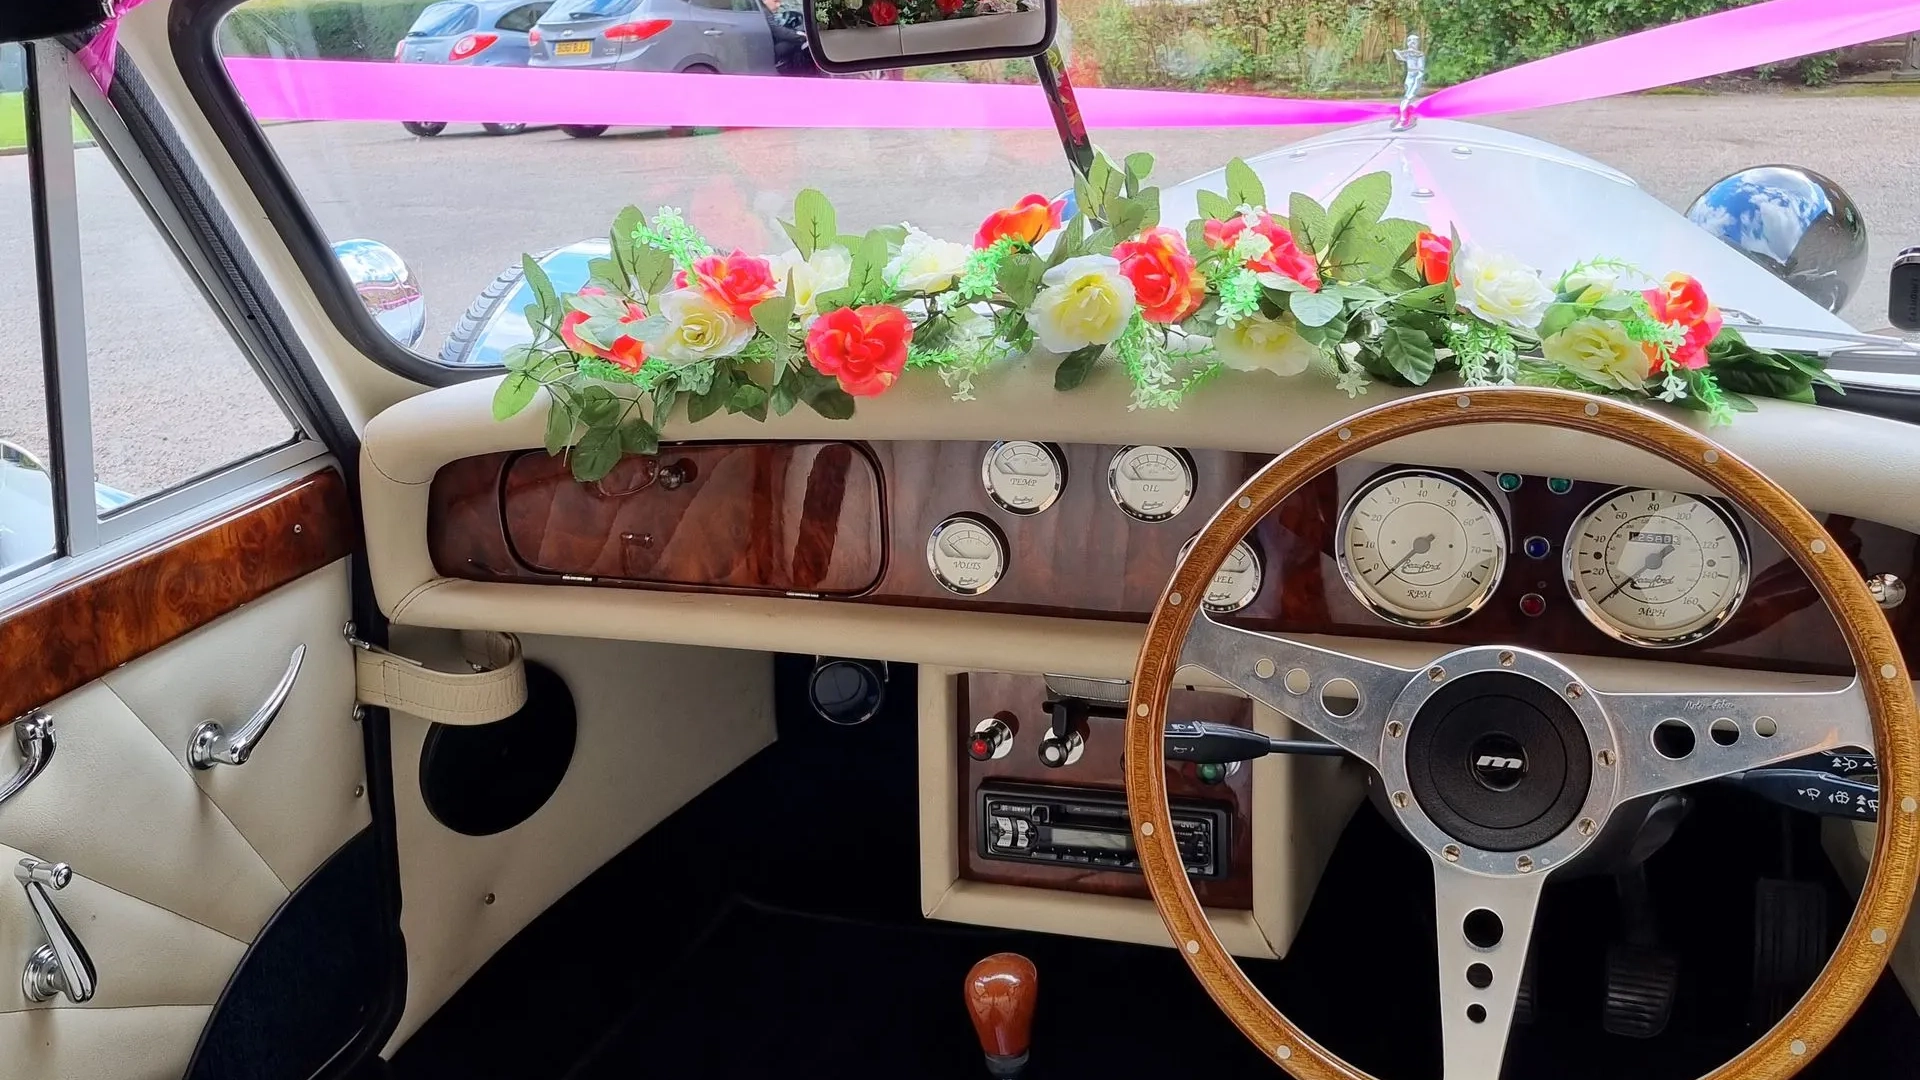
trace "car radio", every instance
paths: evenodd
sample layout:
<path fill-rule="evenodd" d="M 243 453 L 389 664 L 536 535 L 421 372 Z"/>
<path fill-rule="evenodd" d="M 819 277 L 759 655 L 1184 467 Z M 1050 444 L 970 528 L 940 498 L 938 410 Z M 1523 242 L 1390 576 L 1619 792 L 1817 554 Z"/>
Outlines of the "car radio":
<path fill-rule="evenodd" d="M 1125 794 L 1102 790 L 1040 785 L 989 785 L 978 790 L 979 854 L 990 859 L 1074 865 L 1139 873 Z M 1180 801 L 1171 805 L 1175 836 L 1188 875 L 1212 880 L 1228 875 L 1230 813 L 1226 808 Z"/>

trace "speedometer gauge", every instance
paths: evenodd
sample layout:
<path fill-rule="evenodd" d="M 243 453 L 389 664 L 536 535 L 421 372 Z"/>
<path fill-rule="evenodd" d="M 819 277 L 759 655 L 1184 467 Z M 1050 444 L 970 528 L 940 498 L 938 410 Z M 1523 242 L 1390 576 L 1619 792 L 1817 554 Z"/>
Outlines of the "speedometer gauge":
<path fill-rule="evenodd" d="M 1338 527 L 1338 567 L 1349 588 L 1365 606 L 1386 620 L 1419 628 L 1445 625 L 1467 617 L 1486 601 L 1497 585 L 1506 560 L 1505 526 L 1485 495 L 1454 477 L 1424 470 L 1396 470 L 1375 477 L 1357 491 L 1344 508 Z"/>
<path fill-rule="evenodd" d="M 1619 489 L 1600 498 L 1576 521 L 1564 547 L 1566 576 L 1572 597 L 1583 614 L 1599 628 L 1617 638 L 1647 647 L 1673 647 L 1699 640 L 1725 624 L 1743 599 L 1748 580 L 1747 545 L 1739 524 L 1719 507 L 1702 497 L 1667 490 Z"/>

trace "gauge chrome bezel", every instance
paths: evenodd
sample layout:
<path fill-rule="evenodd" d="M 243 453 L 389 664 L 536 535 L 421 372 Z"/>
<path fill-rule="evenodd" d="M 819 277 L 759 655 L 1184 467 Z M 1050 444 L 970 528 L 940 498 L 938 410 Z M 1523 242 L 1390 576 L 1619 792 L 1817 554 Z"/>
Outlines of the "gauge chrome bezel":
<path fill-rule="evenodd" d="M 1170 520 L 1182 512 L 1191 501 L 1197 486 L 1197 467 L 1191 454 L 1183 448 L 1156 444 L 1127 444 L 1116 452 L 1109 462 L 1107 490 L 1115 504 L 1128 516 L 1141 522 L 1154 523 Z M 1143 448 L 1149 448 L 1167 452 L 1178 459 L 1184 470 L 1184 492 L 1171 509 L 1161 514 L 1147 514 L 1130 507 L 1121 493 L 1119 470 L 1120 464 L 1131 452 Z"/>
<path fill-rule="evenodd" d="M 989 519 L 981 515 L 963 512 L 946 516 L 930 530 L 926 545 L 927 564 L 931 575 L 936 583 L 949 592 L 963 596 L 978 596 L 990 590 L 1005 576 L 1009 562 L 1009 547 L 1004 533 Z M 998 548 L 997 568 L 989 578 L 976 587 L 966 587 L 950 582 L 939 566 L 937 551 L 938 542 L 945 531 L 960 524 L 977 525 L 986 531 Z"/>
<path fill-rule="evenodd" d="M 1232 554 L 1242 549 L 1246 550 L 1253 567 L 1253 584 L 1241 601 L 1230 606 L 1216 604 L 1203 595 L 1202 599 L 1204 611 L 1216 614 L 1230 614 L 1244 610 L 1257 600 L 1265 585 L 1265 559 L 1262 549 L 1249 537 L 1236 542 L 1228 557 L 1232 559 Z M 1183 559 L 1188 555 L 1198 534 L 1185 541 L 1178 554 L 1178 558 Z M 1225 566 L 1224 559 L 1221 568 Z"/>
<path fill-rule="evenodd" d="M 1564 581 L 1571 600 L 1586 620 L 1611 638 L 1643 649 L 1670 649 L 1694 644 L 1710 636 L 1729 622 L 1741 605 L 1750 586 L 1752 563 L 1748 538 L 1741 517 L 1713 497 L 1671 488 L 1648 488 L 1621 484 L 1590 501 L 1573 520 L 1563 541 L 1562 569 Z M 1731 597 L 1713 619 L 1692 631 L 1671 638 L 1653 637 L 1620 626 L 1595 604 L 1589 603 L 1579 585 L 1575 568 L 1578 553 L 1575 542 L 1583 524 L 1601 507 L 1623 495 L 1639 491 L 1668 491 L 1693 498 L 1719 516 L 1727 525 L 1734 540 L 1740 571 Z"/>
<path fill-rule="evenodd" d="M 1337 521 L 1334 542 L 1335 563 L 1348 590 L 1370 613 L 1392 624 L 1419 629 L 1430 629 L 1453 625 L 1470 617 L 1486 605 L 1500 587 L 1510 556 L 1509 534 L 1512 525 L 1498 503 L 1477 483 L 1457 474 L 1436 469 L 1416 467 L 1394 467 L 1379 472 L 1360 485 L 1345 502 Z M 1458 610 L 1430 619 L 1419 619 L 1403 615 L 1384 606 L 1368 594 L 1356 578 L 1350 565 L 1346 542 L 1350 520 L 1360 501 L 1374 490 L 1393 480 L 1409 476 L 1423 476 L 1444 481 L 1460 489 L 1480 504 L 1499 526 L 1494 531 L 1495 554 L 1493 571 L 1487 583 L 1474 598 Z"/>
<path fill-rule="evenodd" d="M 1069 480 L 1066 459 L 1057 444 L 1024 439 L 996 440 L 984 452 L 981 463 L 981 479 L 984 491 L 992 502 L 1001 509 L 1017 516 L 1032 516 L 1043 512 L 1055 504 L 1064 491 Z M 1035 447 L 1050 460 L 1054 470 L 1053 488 L 1037 505 L 1030 507 L 1016 507 L 1005 501 L 995 487 L 993 462 L 1002 449 L 1014 445 L 1027 445 Z"/>

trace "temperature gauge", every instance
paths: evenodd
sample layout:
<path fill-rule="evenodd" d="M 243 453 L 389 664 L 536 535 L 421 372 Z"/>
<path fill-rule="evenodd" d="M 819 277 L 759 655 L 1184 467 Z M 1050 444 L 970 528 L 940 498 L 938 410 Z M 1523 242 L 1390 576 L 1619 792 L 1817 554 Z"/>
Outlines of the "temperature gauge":
<path fill-rule="evenodd" d="M 970 514 L 959 514 L 947 518 L 934 527 L 927 542 L 927 560 L 932 575 L 943 588 L 960 595 L 979 595 L 991 589 L 1004 573 L 1008 561 L 1005 539 L 989 521 Z"/>
<path fill-rule="evenodd" d="M 1019 515 L 1037 514 L 1051 506 L 1063 490 L 1066 479 L 1065 463 L 1059 449 L 1049 444 L 1020 440 L 1003 440 L 993 444 L 984 455 L 982 465 L 982 482 L 989 497 L 999 506 L 1011 513 Z"/>
<path fill-rule="evenodd" d="M 1211 577 L 1203 601 L 1205 610 L 1216 613 L 1232 613 L 1246 608 L 1257 598 L 1263 583 L 1264 564 L 1258 550 L 1247 541 L 1243 540 L 1236 543 L 1220 567 Z M 1191 549 L 1194 541 L 1190 538 L 1181 549 L 1180 555 L 1183 559 Z"/>
<path fill-rule="evenodd" d="M 1113 457 L 1109 470 L 1109 489 L 1114 500 L 1124 512 L 1141 521 L 1156 522 L 1172 518 L 1184 509 L 1194 493 L 1194 464 L 1185 450 L 1149 445 L 1135 445 L 1123 448 Z"/>

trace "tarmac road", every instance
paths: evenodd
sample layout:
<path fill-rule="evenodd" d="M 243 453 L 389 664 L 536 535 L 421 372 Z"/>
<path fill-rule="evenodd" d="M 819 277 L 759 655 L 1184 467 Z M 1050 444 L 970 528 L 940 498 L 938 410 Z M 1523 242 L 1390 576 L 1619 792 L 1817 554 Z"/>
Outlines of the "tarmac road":
<path fill-rule="evenodd" d="M 799 187 L 817 186 L 833 200 L 848 228 L 905 219 L 950 238 L 966 240 L 986 212 L 1027 191 L 1055 192 L 1068 185 L 1064 161 L 1052 132 L 756 129 L 677 137 L 642 132 L 575 141 L 552 129 L 499 138 L 461 127 L 433 139 L 414 138 L 395 124 L 307 123 L 271 127 L 271 139 L 329 236 L 383 239 L 409 260 L 428 293 L 428 328 L 421 348 L 432 352 L 469 300 L 521 254 L 600 234 L 623 204 L 681 206 L 715 242 L 766 251 L 789 247 L 775 223 Z M 286 428 L 147 222 L 98 150 L 78 152 L 99 480 L 134 491 L 150 490 L 279 440 Z M 1898 250 L 1920 242 L 1920 141 L 1909 137 L 1920 98 L 1781 93 L 1726 96 L 1658 95 L 1622 98 L 1494 118 L 1491 123 L 1569 147 L 1621 169 L 1669 204 L 1681 209 L 1711 181 L 1740 167 L 1781 161 L 1805 165 L 1838 181 L 1859 203 L 1873 239 L 1867 282 L 1843 314 L 1863 329 L 1885 326 L 1884 274 Z M 0 160 L 0 281 L 0 435 L 43 450 L 46 425 L 40 402 L 25 158 Z M 1311 133 L 1298 128 L 1098 132 L 1098 141 L 1116 156 L 1145 148 L 1157 156 L 1156 178 L 1166 185 Z"/>

